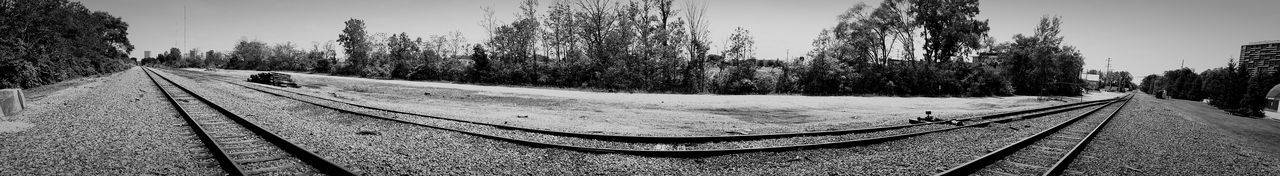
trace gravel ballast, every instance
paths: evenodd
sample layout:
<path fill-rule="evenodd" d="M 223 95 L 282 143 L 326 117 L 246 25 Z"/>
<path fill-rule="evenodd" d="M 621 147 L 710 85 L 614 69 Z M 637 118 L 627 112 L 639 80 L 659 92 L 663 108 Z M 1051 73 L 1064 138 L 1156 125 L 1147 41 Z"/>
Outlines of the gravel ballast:
<path fill-rule="evenodd" d="M 1245 117 L 1235 117 L 1215 109 L 1185 106 L 1190 103 L 1200 103 L 1181 100 L 1157 99 L 1149 95 L 1139 94 L 1132 103 L 1114 118 L 1087 147 L 1071 166 L 1067 173 L 1077 173 L 1083 175 L 1280 175 L 1280 153 L 1262 152 L 1264 150 L 1249 146 L 1255 141 L 1197 121 L 1202 120 L 1253 120 L 1251 119 L 1229 119 Z M 1194 111 L 1209 111 L 1212 113 L 1198 113 Z"/>
<path fill-rule="evenodd" d="M 198 141 L 189 135 L 189 131 L 163 96 L 143 73 L 140 68 L 134 68 L 123 72 L 93 79 L 90 83 L 86 83 L 51 93 L 37 101 L 32 101 L 28 109 L 18 116 L 10 117 L 20 122 L 34 125 L 20 132 L 0 133 L 0 160 L 6 161 L 0 167 L 0 175 L 216 175 L 223 174 L 212 159 L 200 159 L 204 153 Z"/>

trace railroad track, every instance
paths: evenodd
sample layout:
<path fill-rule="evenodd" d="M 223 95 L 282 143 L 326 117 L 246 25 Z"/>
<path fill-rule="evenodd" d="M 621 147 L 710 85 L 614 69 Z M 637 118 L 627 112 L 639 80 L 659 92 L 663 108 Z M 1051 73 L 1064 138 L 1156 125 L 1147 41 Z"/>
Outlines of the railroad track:
<path fill-rule="evenodd" d="M 144 68 L 144 72 L 169 100 L 209 153 L 229 175 L 277 175 L 284 174 L 297 175 L 301 174 L 326 175 L 357 175 L 347 169 L 326 159 L 304 149 L 256 125 L 210 101 L 165 77 L 148 69 Z"/>
<path fill-rule="evenodd" d="M 1132 94 L 1121 103 L 1115 102 L 1094 109 L 1055 126 L 959 166 L 938 174 L 940 176 L 965 175 L 1061 175 L 1072 161 L 1112 118 L 1132 100 Z M 1108 114 L 1096 114 L 1094 113 L 1104 109 L 1110 110 Z"/>
<path fill-rule="evenodd" d="M 899 139 L 926 134 L 976 126 L 983 126 L 990 123 L 1018 120 L 1058 114 L 1109 102 L 1113 99 L 1084 102 L 960 119 L 966 123 L 962 126 L 936 123 L 901 125 L 858 129 L 792 133 L 730 136 L 630 136 L 566 132 L 518 127 L 439 117 L 409 112 L 367 106 L 293 92 L 267 86 L 241 83 L 237 80 L 228 81 L 198 73 L 187 72 L 184 76 L 197 77 L 225 82 L 261 92 L 347 113 L 473 135 L 493 139 L 528 145 L 561 148 L 579 151 L 661 156 L 691 156 L 763 151 L 783 151 L 801 149 L 847 146 L 873 143 Z"/>

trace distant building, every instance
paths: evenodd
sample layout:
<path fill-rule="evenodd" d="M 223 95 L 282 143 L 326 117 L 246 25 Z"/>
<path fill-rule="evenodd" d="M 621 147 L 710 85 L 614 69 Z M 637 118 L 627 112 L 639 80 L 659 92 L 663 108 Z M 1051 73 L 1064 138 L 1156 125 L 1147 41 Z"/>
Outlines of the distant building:
<path fill-rule="evenodd" d="M 1248 69 L 1250 75 L 1255 75 L 1259 73 L 1266 74 L 1270 74 L 1274 73 L 1280 69 L 1280 40 L 1273 40 L 1269 41 L 1254 42 L 1241 47 L 1240 55 L 1240 65 Z"/>
<path fill-rule="evenodd" d="M 1280 85 L 1276 85 L 1268 91 L 1268 93 L 1266 97 L 1268 103 L 1265 107 L 1266 112 L 1267 111 L 1276 112 L 1278 107 L 1280 107 Z"/>
<path fill-rule="evenodd" d="M 1100 90 L 1100 81 L 1101 75 L 1097 74 L 1090 74 L 1086 73 L 1081 75 L 1081 79 L 1085 81 L 1086 82 L 1085 89 L 1092 90 L 1097 91 L 1095 90 Z"/>
<path fill-rule="evenodd" d="M 144 51 L 144 58 L 151 58 L 151 51 Z"/>

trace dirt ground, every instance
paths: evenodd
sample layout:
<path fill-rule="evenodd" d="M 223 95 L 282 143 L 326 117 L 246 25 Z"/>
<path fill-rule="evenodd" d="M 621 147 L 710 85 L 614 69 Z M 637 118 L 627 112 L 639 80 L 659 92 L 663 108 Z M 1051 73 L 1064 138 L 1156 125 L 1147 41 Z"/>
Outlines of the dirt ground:
<path fill-rule="evenodd" d="M 730 133 L 773 133 L 856 128 L 906 123 L 906 119 L 923 116 L 924 111 L 932 111 L 936 117 L 952 118 L 1039 107 L 1086 100 L 1092 100 L 1116 97 L 1119 93 L 1093 93 L 1080 97 L 1058 97 L 1054 100 L 1045 100 L 1032 96 L 980 98 L 890 97 L 770 95 L 705 95 L 595 92 L 541 88 L 528 88 L 396 80 L 382 80 L 299 73 L 290 73 L 302 88 L 281 88 L 286 90 L 362 104 L 439 116 L 554 130 L 616 134 L 685 136 L 690 135 L 726 135 Z M 192 71 L 234 77 L 242 80 L 259 71 L 230 70 L 207 71 L 202 69 L 186 69 Z"/>

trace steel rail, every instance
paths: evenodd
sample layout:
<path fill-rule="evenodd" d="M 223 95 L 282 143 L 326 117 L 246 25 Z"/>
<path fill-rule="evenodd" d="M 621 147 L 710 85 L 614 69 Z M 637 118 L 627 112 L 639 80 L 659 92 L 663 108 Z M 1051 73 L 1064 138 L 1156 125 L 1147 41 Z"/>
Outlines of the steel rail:
<path fill-rule="evenodd" d="M 375 118 L 443 130 L 461 133 L 491 139 L 539 147 L 547 147 L 594 153 L 616 153 L 651 156 L 690 157 L 730 154 L 735 153 L 800 150 L 805 149 L 828 148 L 859 145 L 888 141 L 921 135 L 977 126 L 983 126 L 997 121 L 989 121 L 941 129 L 911 133 L 878 137 L 810 144 L 802 144 L 777 146 L 745 148 L 700 150 L 644 150 L 591 147 L 549 143 L 519 139 L 450 128 L 436 126 L 394 118 L 390 118 L 366 113 L 338 108 L 329 108 L 342 112 L 361 115 Z M 1097 103 L 1033 114 L 1028 116 L 1041 116 L 1060 113 L 1086 107 L 1097 105 L 1103 103 Z"/>
<path fill-rule="evenodd" d="M 1132 98 L 1132 95 L 1130 99 L 1123 104 L 1104 119 L 1102 123 L 1101 123 L 1093 129 L 1091 131 L 1082 141 L 1084 141 L 1074 146 L 1068 151 L 1067 155 L 1059 160 L 1051 167 L 1050 171 L 1044 174 L 1045 176 L 1056 175 L 1060 175 L 1066 170 L 1069 165 L 1083 150 L 1092 139 L 1097 136 L 1100 131 L 1109 123 L 1111 119 L 1130 102 Z"/>
<path fill-rule="evenodd" d="M 313 168 L 324 174 L 331 175 L 358 175 L 346 168 L 317 155 L 279 136 L 272 133 L 211 101 L 164 76 L 154 71 L 144 67 L 144 72 L 152 81 L 166 96 L 192 128 L 200 139 L 219 162 L 223 169 L 227 171 L 230 175 L 250 175 L 251 173 L 240 164 L 232 160 L 230 156 L 223 147 L 210 136 L 202 125 L 195 120 L 170 92 L 163 87 L 156 77 L 164 80 L 180 90 L 185 92 L 194 98 L 217 111 L 222 115 L 233 121 L 238 125 L 252 132 L 258 136 L 294 157 L 309 165 Z M 153 73 L 155 77 L 151 76 Z"/>
<path fill-rule="evenodd" d="M 495 127 L 562 136 L 604 140 L 609 141 L 680 143 L 726 141 L 764 139 L 809 136 L 834 135 L 880 131 L 935 124 L 946 123 L 945 121 L 914 124 L 895 125 L 864 128 L 810 132 L 801 132 L 721 136 L 643 136 L 602 134 L 560 131 L 488 123 L 452 118 L 442 117 L 411 112 L 376 107 L 305 94 L 259 85 L 247 85 L 233 81 L 219 80 L 221 81 L 262 92 L 292 99 L 332 109 L 339 109 L 329 105 L 325 105 L 263 90 L 258 87 L 264 87 L 307 97 L 363 108 L 407 115 L 424 117 L 443 120 Z M 1005 117 L 1085 104 L 1093 104 L 1117 99 L 1117 98 L 1087 101 L 1043 107 L 1032 109 L 1006 112 L 990 115 L 956 119 L 962 121 L 970 121 Z"/>
<path fill-rule="evenodd" d="M 1120 101 L 1114 101 L 1098 107 L 1085 113 L 1040 132 L 1032 136 L 1023 139 L 980 157 L 935 175 L 937 176 L 947 176 L 970 175 L 976 173 L 989 166 L 1030 146 L 1035 143 L 1045 139 L 1051 135 L 1092 115 L 1096 112 Z M 1097 133 L 1113 117 L 1131 101 L 1133 95 L 1129 95 L 1123 99 L 1124 103 L 1120 105 L 1106 117 L 1071 149 L 1058 159 L 1056 163 L 1049 168 L 1043 175 L 1059 175 L 1072 160 Z"/>

